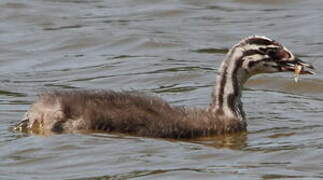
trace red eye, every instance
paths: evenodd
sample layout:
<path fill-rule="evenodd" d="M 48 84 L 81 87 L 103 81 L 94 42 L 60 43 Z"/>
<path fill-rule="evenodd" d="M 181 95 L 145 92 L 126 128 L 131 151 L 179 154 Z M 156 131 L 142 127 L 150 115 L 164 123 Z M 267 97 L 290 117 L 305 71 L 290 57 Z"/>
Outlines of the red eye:
<path fill-rule="evenodd" d="M 289 58 L 291 57 L 290 53 L 282 49 L 267 49 L 266 54 L 270 56 L 271 58 L 276 59 L 282 59 Z"/>
<path fill-rule="evenodd" d="M 275 54 L 276 58 L 284 59 L 285 58 L 290 58 L 290 53 L 284 50 L 279 50 L 278 52 L 277 50 L 276 56 Z"/>

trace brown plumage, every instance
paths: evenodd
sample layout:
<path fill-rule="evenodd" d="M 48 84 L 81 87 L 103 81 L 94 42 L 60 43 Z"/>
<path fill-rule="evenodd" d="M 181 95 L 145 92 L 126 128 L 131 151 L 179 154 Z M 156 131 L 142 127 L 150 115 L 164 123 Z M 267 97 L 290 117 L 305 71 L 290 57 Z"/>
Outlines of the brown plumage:
<path fill-rule="evenodd" d="M 221 66 L 217 78 L 217 83 L 212 93 L 212 101 L 209 107 L 205 109 L 172 106 L 158 97 L 137 92 L 119 92 L 98 90 L 70 91 L 54 91 L 45 93 L 40 96 L 39 100 L 34 103 L 31 108 L 25 115 L 23 121 L 16 125 L 14 129 L 34 133 L 44 134 L 67 133 L 80 132 L 90 130 L 99 130 L 107 132 L 113 132 L 126 133 L 134 135 L 145 136 L 171 138 L 189 138 L 229 133 L 241 131 L 245 131 L 247 126 L 242 104 L 240 99 L 242 87 L 249 77 L 256 74 L 263 73 L 286 72 L 295 71 L 295 67 L 301 66 L 298 74 L 314 74 L 311 70 L 314 67 L 297 58 L 285 47 L 279 43 L 262 36 L 253 36 L 242 40 L 231 48 Z"/>
<path fill-rule="evenodd" d="M 215 116 L 207 110 L 201 109 L 193 109 L 182 107 L 175 107 L 155 96 L 150 96 L 137 92 L 120 92 L 97 90 L 89 91 L 55 91 L 42 94 L 37 102 L 33 104 L 32 108 L 26 115 L 32 131 L 42 134 L 61 133 L 68 133 L 86 130 L 100 130 L 110 132 L 119 132 L 142 136 L 177 138 L 188 138 L 202 136 L 207 136 L 217 134 L 222 134 L 226 126 L 228 132 L 246 129 L 246 124 L 240 124 L 233 119 L 231 124 L 228 120 L 225 121 L 220 118 Z"/>

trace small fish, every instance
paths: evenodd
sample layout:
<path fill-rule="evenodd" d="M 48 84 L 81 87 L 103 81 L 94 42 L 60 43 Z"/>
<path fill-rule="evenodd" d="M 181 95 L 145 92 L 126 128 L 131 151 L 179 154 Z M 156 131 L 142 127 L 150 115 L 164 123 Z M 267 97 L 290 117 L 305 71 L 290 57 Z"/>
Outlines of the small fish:
<path fill-rule="evenodd" d="M 296 64 L 295 66 L 294 75 L 294 80 L 297 84 L 299 77 L 299 75 L 303 68 L 301 65 Z"/>

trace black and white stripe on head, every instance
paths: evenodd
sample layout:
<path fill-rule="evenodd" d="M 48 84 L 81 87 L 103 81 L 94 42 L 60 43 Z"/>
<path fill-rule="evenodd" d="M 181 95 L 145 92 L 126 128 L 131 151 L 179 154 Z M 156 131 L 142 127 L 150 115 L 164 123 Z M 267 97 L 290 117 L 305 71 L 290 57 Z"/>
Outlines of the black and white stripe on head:
<path fill-rule="evenodd" d="M 310 70 L 313 66 L 295 57 L 288 49 L 278 42 L 263 36 L 252 36 L 242 40 L 231 48 L 227 54 L 225 59 L 221 64 L 217 78 L 217 85 L 214 90 L 212 95 L 213 99 L 211 110 L 218 115 L 225 114 L 226 117 L 234 117 L 240 120 L 244 121 L 244 114 L 241 101 L 240 102 L 241 91 L 244 83 L 253 75 L 260 73 L 289 72 L 296 72 L 295 68 L 300 66 L 302 67 L 300 73 L 305 74 L 313 74 L 314 72 Z"/>
<path fill-rule="evenodd" d="M 243 83 L 252 75 L 259 73 L 276 72 L 282 71 L 281 70 L 276 61 L 280 61 L 282 59 L 288 59 L 293 57 L 289 50 L 288 50 L 279 43 L 263 36 L 251 36 L 241 41 L 232 48 L 228 53 L 225 61 L 221 65 L 219 74 L 217 79 L 218 85 L 215 90 L 213 95 L 214 99 L 214 109 L 220 109 L 230 115 L 236 116 L 239 114 L 243 114 L 242 110 L 242 106 L 239 100 L 240 98 L 240 94 Z"/>
<path fill-rule="evenodd" d="M 260 73 L 280 72 L 281 68 L 279 65 L 280 62 L 295 59 L 294 55 L 286 48 L 281 44 L 276 41 L 263 36 L 252 36 L 242 40 L 237 46 L 241 48 L 242 54 L 242 61 L 243 61 L 242 65 L 245 70 L 253 74 Z"/>
<path fill-rule="evenodd" d="M 279 45 L 279 43 L 275 42 L 275 41 L 268 38 L 264 36 L 253 36 L 249 37 L 241 41 L 247 44 L 252 44 L 261 46 L 265 45 L 266 46 L 270 45 L 275 44 Z"/>
<path fill-rule="evenodd" d="M 280 43 L 265 36 L 253 35 L 254 36 L 250 36 L 241 40 L 238 44 L 249 44 L 261 46 L 276 45 L 281 45 Z"/>

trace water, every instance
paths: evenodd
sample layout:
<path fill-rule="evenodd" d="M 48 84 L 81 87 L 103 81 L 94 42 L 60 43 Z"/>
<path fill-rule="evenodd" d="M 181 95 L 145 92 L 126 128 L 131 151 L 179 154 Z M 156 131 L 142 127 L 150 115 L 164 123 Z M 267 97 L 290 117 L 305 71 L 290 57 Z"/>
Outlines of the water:
<path fill-rule="evenodd" d="M 323 27 L 322 23 L 323 11 L 321 0 L 287 0 L 283 1 L 261 0 L 232 0 L 228 1 L 194 0 L 167 1 L 163 0 L 112 1 L 102 0 L 1 0 L 0 5 L 0 113 L 1 120 L 0 135 L 0 179 L 175 179 L 289 179 L 323 179 L 323 60 Z M 261 75 L 249 81 L 244 91 L 243 100 L 248 117 L 248 133 L 222 137 L 203 138 L 190 141 L 181 141 L 136 137 L 117 134 L 65 134 L 47 137 L 34 135 L 30 136 L 10 131 L 10 127 L 19 121 L 24 113 L 40 92 L 50 89 L 91 89 L 138 90 L 157 94 L 173 104 L 203 107 L 208 105 L 215 74 L 227 50 L 240 39 L 251 34 L 265 35 L 281 42 L 305 60 L 315 64 L 317 74 L 313 76 L 302 76 L 299 83 L 294 84 L 292 74 Z"/>

